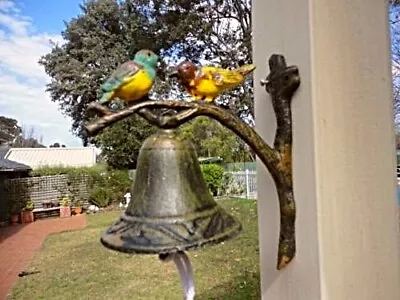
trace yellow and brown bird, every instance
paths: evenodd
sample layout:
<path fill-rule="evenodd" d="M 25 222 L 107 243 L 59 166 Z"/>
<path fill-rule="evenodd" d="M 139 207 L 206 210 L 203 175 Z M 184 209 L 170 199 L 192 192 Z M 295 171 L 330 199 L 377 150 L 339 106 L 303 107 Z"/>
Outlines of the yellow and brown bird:
<path fill-rule="evenodd" d="M 188 61 L 184 61 L 176 66 L 169 75 L 171 77 L 177 77 L 180 82 L 185 88 L 194 100 L 204 100 L 207 102 L 213 102 L 217 96 L 226 91 L 234 88 L 240 85 L 245 80 L 246 76 L 253 72 L 256 67 L 254 64 L 247 64 L 231 70 L 212 66 L 197 67 L 193 62 Z"/>

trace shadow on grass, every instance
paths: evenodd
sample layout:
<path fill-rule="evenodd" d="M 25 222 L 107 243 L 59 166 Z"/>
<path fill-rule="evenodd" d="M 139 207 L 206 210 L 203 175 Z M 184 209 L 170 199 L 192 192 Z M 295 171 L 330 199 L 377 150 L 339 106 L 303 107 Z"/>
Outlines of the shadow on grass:
<path fill-rule="evenodd" d="M 260 292 L 259 278 L 259 274 L 250 272 L 245 273 L 241 276 L 236 277 L 232 280 L 225 283 L 217 286 L 197 295 L 196 293 L 196 300 L 257 300 L 261 299 Z"/>

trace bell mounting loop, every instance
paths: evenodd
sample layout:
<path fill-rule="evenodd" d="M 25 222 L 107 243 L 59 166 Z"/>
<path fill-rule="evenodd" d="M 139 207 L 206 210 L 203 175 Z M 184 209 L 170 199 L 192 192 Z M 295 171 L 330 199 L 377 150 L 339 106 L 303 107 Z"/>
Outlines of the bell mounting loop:
<path fill-rule="evenodd" d="M 134 114 L 138 114 L 152 124 L 160 128 L 159 132 L 147 139 L 140 150 L 135 182 L 132 188 L 132 198 L 126 211 L 104 234 L 100 240 L 105 246 L 118 251 L 134 253 L 153 253 L 165 258 L 175 253 L 172 257 L 178 267 L 179 259 L 186 260 L 184 251 L 217 243 L 235 236 L 241 231 L 241 225 L 236 219 L 219 207 L 210 194 L 203 178 L 194 148 L 189 141 L 182 140 L 177 129 L 181 125 L 199 116 L 207 116 L 214 119 L 233 132 L 249 145 L 266 167 L 274 180 L 280 206 L 280 230 L 278 252 L 277 269 L 282 269 L 294 258 L 296 250 L 295 231 L 296 210 L 293 192 L 292 163 L 292 125 L 291 104 L 292 98 L 300 84 L 299 69 L 295 66 L 287 66 L 284 56 L 275 54 L 269 58 L 270 74 L 260 83 L 270 95 L 277 122 L 277 127 L 273 146 L 268 145 L 256 131 L 228 110 L 214 104 L 171 100 L 161 100 L 143 99 L 124 109 L 114 112 L 96 102 L 89 104 L 88 109 L 96 111 L 100 118 L 84 127 L 87 136 L 93 136 L 99 133 L 105 128 Z M 194 294 L 194 289 L 185 288 Z"/>

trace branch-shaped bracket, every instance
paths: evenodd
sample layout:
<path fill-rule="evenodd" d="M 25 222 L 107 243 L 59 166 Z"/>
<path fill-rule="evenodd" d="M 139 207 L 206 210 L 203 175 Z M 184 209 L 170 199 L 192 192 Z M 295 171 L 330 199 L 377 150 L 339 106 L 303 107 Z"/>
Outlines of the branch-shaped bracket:
<path fill-rule="evenodd" d="M 293 259 L 296 250 L 295 233 L 295 204 L 293 196 L 292 171 L 292 133 L 291 100 L 300 83 L 298 68 L 294 66 L 287 67 L 284 57 L 280 55 L 272 55 L 269 60 L 270 72 L 266 79 L 260 82 L 266 87 L 266 91 L 270 93 L 277 121 L 277 125 L 274 146 L 270 147 L 260 136 L 256 131 L 229 111 L 213 104 L 170 100 L 157 100 L 145 99 L 117 112 L 113 112 L 96 102 L 89 103 L 88 109 L 96 111 L 101 117 L 92 123 L 84 127 L 87 137 L 96 135 L 109 126 L 134 114 L 138 114 L 152 124 L 163 129 L 175 128 L 199 116 L 207 116 L 216 120 L 239 136 L 245 142 L 249 145 L 266 167 L 274 179 L 280 204 L 281 222 L 278 255 L 277 269 L 282 269 Z M 160 109 L 169 109 L 165 112 L 160 112 Z"/>
<path fill-rule="evenodd" d="M 284 56 L 275 54 L 270 57 L 269 61 L 270 73 L 265 80 L 261 80 L 261 85 L 265 86 L 266 91 L 270 93 L 277 121 L 277 126 L 274 143 L 274 151 L 279 157 L 278 162 L 271 173 L 275 183 L 280 205 L 280 232 L 277 269 L 282 269 L 292 260 L 295 255 L 296 250 L 295 229 L 296 209 L 293 192 L 292 161 L 292 124 L 291 103 L 293 95 L 300 85 L 299 69 L 295 66 L 287 66 Z"/>

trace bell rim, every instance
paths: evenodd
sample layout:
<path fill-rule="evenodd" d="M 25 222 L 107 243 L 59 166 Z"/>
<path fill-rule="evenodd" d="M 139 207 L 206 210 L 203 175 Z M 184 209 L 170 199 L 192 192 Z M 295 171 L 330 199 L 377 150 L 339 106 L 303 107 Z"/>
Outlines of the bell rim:
<path fill-rule="evenodd" d="M 231 219 L 232 225 L 219 232 L 218 232 L 207 238 L 200 238 L 190 242 L 183 242 L 172 245 L 164 245 L 154 246 L 156 245 L 149 246 L 147 245 L 143 246 L 136 244 L 130 247 L 110 242 L 106 237 L 114 236 L 118 236 L 118 234 L 109 232 L 114 226 L 118 226 L 121 222 L 123 226 L 131 226 L 135 223 L 130 223 L 122 218 L 121 218 L 115 223 L 110 226 L 106 232 L 104 232 L 100 239 L 101 243 L 107 248 L 118 252 L 134 254 L 155 254 L 172 253 L 180 251 L 189 251 L 215 245 L 227 240 L 233 239 L 242 232 L 243 228 L 238 218 L 228 213 L 218 205 L 216 211 L 207 217 L 211 218 L 217 214 L 222 214 L 221 218 L 225 218 L 227 217 Z M 172 217 L 170 222 L 160 222 L 155 226 L 159 229 L 163 229 L 167 225 L 175 225 L 180 223 L 173 223 Z M 140 225 L 146 226 L 148 223 L 136 222 Z"/>
<path fill-rule="evenodd" d="M 201 217 L 206 217 L 219 212 L 221 210 L 218 205 L 214 205 L 214 206 L 206 208 L 200 211 L 185 214 L 184 216 L 179 216 L 161 217 L 148 217 L 138 216 L 132 215 L 128 213 L 128 209 L 120 215 L 120 219 L 131 223 L 138 222 L 140 223 L 145 217 L 146 223 L 161 224 L 168 224 L 172 222 L 186 222 Z"/>

